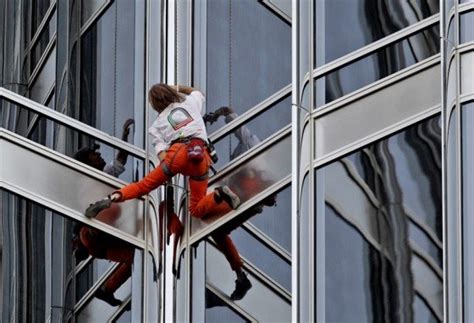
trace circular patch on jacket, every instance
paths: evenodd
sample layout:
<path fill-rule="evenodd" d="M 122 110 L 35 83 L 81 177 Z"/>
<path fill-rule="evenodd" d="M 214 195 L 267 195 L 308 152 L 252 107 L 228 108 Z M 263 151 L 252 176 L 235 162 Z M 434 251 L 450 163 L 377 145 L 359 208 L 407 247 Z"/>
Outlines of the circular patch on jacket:
<path fill-rule="evenodd" d="M 177 130 L 185 126 L 194 120 L 191 116 L 188 111 L 181 107 L 177 107 L 172 110 L 171 111 L 167 118 L 174 130 Z"/>

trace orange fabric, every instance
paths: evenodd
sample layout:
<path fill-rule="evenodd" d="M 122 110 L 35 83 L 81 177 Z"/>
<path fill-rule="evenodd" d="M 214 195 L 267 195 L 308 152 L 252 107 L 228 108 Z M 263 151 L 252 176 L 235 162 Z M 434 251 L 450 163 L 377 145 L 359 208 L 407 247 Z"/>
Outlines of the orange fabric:
<path fill-rule="evenodd" d="M 166 154 L 164 162 L 173 175 L 179 173 L 190 177 L 189 183 L 190 187 L 190 199 L 189 210 L 192 216 L 200 218 L 217 207 L 218 204 L 215 201 L 213 192 L 206 195 L 208 186 L 208 180 L 195 180 L 191 177 L 199 177 L 205 175 L 208 171 L 211 164 L 211 160 L 206 150 L 204 160 L 198 163 L 188 160 L 186 145 L 182 143 L 177 143 L 172 145 Z M 139 197 L 150 192 L 166 182 L 169 178 L 164 172 L 162 167 L 157 167 L 140 181 L 135 183 L 132 183 L 124 187 L 120 191 L 122 201 Z"/>
<path fill-rule="evenodd" d="M 122 284 L 126 282 L 131 275 L 131 271 L 134 254 L 134 247 L 131 245 L 119 239 L 102 232 L 96 229 L 84 226 L 80 231 L 80 239 L 82 244 L 86 247 L 88 252 L 93 256 L 99 258 L 119 262 L 119 266 L 107 280 L 105 283 L 105 290 L 112 293 L 116 291 Z"/>
<path fill-rule="evenodd" d="M 243 267 L 243 261 L 242 261 L 238 252 L 232 240 L 228 234 L 224 234 L 219 232 L 214 232 L 212 235 L 213 240 L 215 241 L 220 251 L 224 254 L 232 269 L 235 271 Z"/>
<path fill-rule="evenodd" d="M 114 293 L 120 286 L 126 282 L 131 275 L 132 271 L 132 265 L 134 254 L 134 248 L 130 247 L 126 248 L 114 247 L 116 248 L 108 248 L 106 254 L 106 259 L 121 263 L 118 267 L 107 280 L 105 283 L 104 288 L 106 292 Z"/>

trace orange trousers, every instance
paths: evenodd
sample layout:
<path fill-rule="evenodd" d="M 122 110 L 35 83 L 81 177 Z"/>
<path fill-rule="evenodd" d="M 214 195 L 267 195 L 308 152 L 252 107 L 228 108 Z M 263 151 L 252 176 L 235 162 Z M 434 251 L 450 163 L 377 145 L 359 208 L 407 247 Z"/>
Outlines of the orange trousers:
<path fill-rule="evenodd" d="M 221 204 L 227 203 L 218 203 L 215 199 L 215 193 L 212 192 L 206 195 L 208 186 L 208 171 L 211 164 L 210 156 L 205 152 L 205 158 L 200 162 L 196 163 L 188 159 L 186 145 L 182 143 L 175 143 L 169 149 L 164 160 L 161 164 L 142 179 L 141 181 L 129 184 L 118 191 L 121 195 L 120 201 L 137 198 L 152 191 L 178 173 L 189 177 L 190 195 L 189 211 L 192 216 L 200 218 L 210 213 Z"/>
<path fill-rule="evenodd" d="M 87 249 L 89 253 L 97 258 L 105 259 L 120 263 L 118 267 L 106 281 L 104 285 L 105 292 L 113 293 L 125 283 L 131 275 L 132 271 L 132 266 L 134 255 L 134 247 L 127 243 L 93 228 L 83 227 L 80 231 L 80 238 L 81 242 Z"/>

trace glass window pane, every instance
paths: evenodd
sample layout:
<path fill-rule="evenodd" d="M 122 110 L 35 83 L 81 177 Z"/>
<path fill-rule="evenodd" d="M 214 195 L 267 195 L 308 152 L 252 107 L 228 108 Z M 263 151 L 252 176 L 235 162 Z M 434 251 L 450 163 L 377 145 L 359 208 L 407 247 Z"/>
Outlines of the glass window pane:
<path fill-rule="evenodd" d="M 210 190 L 217 186 L 227 185 L 239 196 L 242 204 L 268 188 L 272 185 L 285 178 L 291 173 L 291 157 L 289 153 L 291 144 L 291 136 L 286 136 L 281 140 L 227 174 L 211 185 Z M 215 221 L 219 217 L 225 215 L 221 213 L 211 214 L 210 212 L 209 218 L 206 222 L 199 220 L 192 219 L 192 232 L 193 234 L 207 226 L 209 222 Z"/>
<path fill-rule="evenodd" d="M 105 4 L 111 0 L 81 0 L 81 21 L 83 25 L 92 15 L 96 13 L 98 9 L 102 7 Z"/>
<path fill-rule="evenodd" d="M 287 96 L 286 98 L 273 106 L 255 118 L 245 123 L 240 127 L 235 130 L 218 141 L 214 142 L 218 155 L 219 159 L 216 165 L 217 169 L 222 167 L 235 158 L 258 145 L 258 144 L 291 123 L 291 97 Z M 230 122 L 238 117 L 236 114 L 226 118 L 226 122 Z M 222 123 L 218 121 L 217 126 L 220 126 Z M 208 128 L 208 134 L 212 131 Z M 214 129 L 219 128 L 214 126 Z"/>
<path fill-rule="evenodd" d="M 206 289 L 206 302 L 205 321 L 210 323 L 215 322 L 250 322 L 239 315 L 232 309 L 221 299 L 216 295 L 210 291 L 211 290 Z"/>
<path fill-rule="evenodd" d="M 291 321 L 291 305 L 277 293 L 262 282 L 256 277 L 249 273 L 248 277 L 251 282 L 252 287 L 242 299 L 234 302 L 257 321 L 262 322 L 287 322 Z M 206 275 L 207 283 L 224 295 L 230 295 L 235 287 L 235 274 L 217 249 L 212 244 L 206 243 Z"/>
<path fill-rule="evenodd" d="M 31 52 L 31 71 L 35 70 L 36 65 L 42 56 L 46 48 L 47 47 L 56 31 L 57 14 L 55 9 L 53 16 L 52 14 L 51 16 L 46 24 L 46 27 L 42 30 L 41 34 L 34 45 Z"/>
<path fill-rule="evenodd" d="M 398 0 L 386 1 L 342 0 L 327 1 L 323 0 L 317 0 L 315 6 L 316 21 L 321 20 L 325 24 L 317 24 L 315 43 L 317 43 L 316 57 L 320 66 L 387 36 L 439 12 L 439 0 L 415 1 Z"/>
<path fill-rule="evenodd" d="M 426 308 L 414 303 L 417 294 L 423 295 L 435 321 L 442 321 L 442 249 L 441 134 L 440 117 L 435 117 L 419 123 L 376 143 L 371 144 L 361 150 L 321 168 L 318 172 L 324 173 L 325 202 L 324 206 L 325 234 L 324 250 L 325 274 L 325 320 L 330 321 L 346 322 L 361 321 L 384 321 L 388 317 L 402 321 L 411 321 L 416 317 L 426 317 Z"/>
<path fill-rule="evenodd" d="M 91 262 L 91 268 L 85 270 L 94 272 L 88 277 L 74 275 L 77 263 L 89 255 L 91 246 L 75 233 L 77 227 L 84 227 L 77 222 L 60 214 L 52 212 L 37 204 L 3 190 L 0 193 L 0 227 L 2 231 L 0 238 L 2 249 L 0 265 L 3 307 L 2 317 L 3 321 L 29 321 L 36 322 L 57 321 L 68 321 L 72 314 L 72 310 L 86 290 L 90 288 L 104 269 L 110 267 L 110 261 L 103 260 Z M 118 299 L 124 299 L 130 292 L 133 259 L 133 252 L 129 264 L 130 272 L 114 272 L 105 283 Z M 105 249 L 105 257 L 116 262 L 119 258 L 123 266 L 127 247 L 117 244 L 118 238 L 101 236 L 103 239 L 99 247 Z M 82 310 L 80 316 L 86 316 L 93 321 L 102 321 L 103 315 L 109 315 L 117 309 L 93 297 L 92 302 L 98 306 L 95 311 Z M 78 251 L 81 244 L 86 248 L 86 253 L 81 257 Z M 86 309 L 91 309 L 87 303 Z"/>
<path fill-rule="evenodd" d="M 144 162 L 140 158 L 131 156 L 126 156 L 125 160 L 119 156 L 119 150 L 112 147 L 106 143 L 102 142 L 84 134 L 61 125 L 48 119 L 46 129 L 48 140 L 36 141 L 47 146 L 47 147 L 65 154 L 92 167 L 105 172 L 113 176 L 118 177 L 128 182 L 137 181 L 143 177 L 144 167 Z M 26 111 L 26 108 L 21 108 L 17 105 L 8 103 L 4 100 L 0 100 L 3 104 L 5 111 L 17 108 L 17 111 Z M 72 145 L 63 146 L 66 139 L 76 138 L 73 142 L 77 142 L 77 148 Z M 93 150 L 92 153 L 82 153 L 79 151 L 85 151 L 89 149 Z M 19 133 L 13 128 L 1 125 L 12 131 Z M 45 118 L 38 116 L 40 121 Z M 94 155 L 94 151 L 101 156 Z M 38 114 L 32 114 L 32 118 Z M 97 144 L 99 147 L 95 150 Z"/>
<path fill-rule="evenodd" d="M 262 208 L 262 212 L 248 221 L 254 225 L 282 247 L 289 253 L 291 253 L 291 186 L 288 187 L 279 192 L 276 195 L 269 197 L 267 205 Z M 275 205 L 270 205 L 275 201 Z"/>
<path fill-rule="evenodd" d="M 123 126 L 130 117 L 136 121 L 130 132 L 129 142 L 143 148 L 145 131 L 144 122 L 145 103 L 144 76 L 144 12 L 144 2 L 117 0 L 106 11 L 81 38 L 80 84 L 76 84 L 76 89 L 80 89 L 79 105 L 76 109 L 75 115 L 80 121 L 95 127 L 111 135 L 121 138 L 123 134 Z M 75 102 L 71 101 L 71 105 L 75 106 Z M 78 64 L 74 60 L 73 64 Z"/>
<path fill-rule="evenodd" d="M 285 22 L 258 1 L 248 0 L 238 1 L 207 1 L 207 62 L 213 62 L 207 64 L 207 82 L 206 86 L 207 110 L 214 110 L 221 106 L 231 106 L 239 115 L 246 111 L 279 90 L 291 83 L 291 26 Z M 229 49 L 229 34 L 231 38 L 231 53 Z"/>
<path fill-rule="evenodd" d="M 474 103 L 471 102 L 462 106 L 462 169 L 462 197 L 463 202 L 462 206 L 463 220 L 463 246 L 464 282 L 465 286 L 470 286 L 473 282 L 472 270 L 474 269 L 474 241 L 472 233 L 472 229 L 474 225 L 472 215 L 474 211 L 473 207 L 472 198 L 474 195 L 474 173 L 471 166 L 474 162 L 474 130 L 472 126 L 474 121 Z M 474 293 L 468 288 L 464 290 L 464 308 L 466 321 L 472 321 L 474 318 L 473 308 L 474 304 Z M 449 215 L 454 215 L 454 212 Z"/>
<path fill-rule="evenodd" d="M 50 6 L 52 0 L 33 0 L 31 1 L 32 5 L 32 35 L 34 35 L 38 28 L 44 18 L 47 11 Z"/>
<path fill-rule="evenodd" d="M 461 15 L 460 16 L 460 44 L 474 40 L 474 11 L 470 11 L 466 13 Z"/>
<path fill-rule="evenodd" d="M 332 72 L 325 76 L 320 78 L 315 82 L 317 97 L 317 105 L 318 107 L 337 99 L 345 95 L 386 77 L 423 60 L 435 54 L 439 53 L 439 27 L 436 25 L 406 39 L 383 48 L 370 55 Z"/>

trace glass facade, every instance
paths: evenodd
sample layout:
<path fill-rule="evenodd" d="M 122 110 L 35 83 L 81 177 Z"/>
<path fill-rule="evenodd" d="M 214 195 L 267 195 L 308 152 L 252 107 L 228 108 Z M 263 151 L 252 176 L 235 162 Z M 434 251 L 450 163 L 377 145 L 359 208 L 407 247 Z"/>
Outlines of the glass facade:
<path fill-rule="evenodd" d="M 472 265 L 474 257 L 470 215 L 472 147 L 474 34 L 474 6 L 470 0 L 297 0 L 152 0 L 29 0 L 0 2 L 0 210 L 0 313 L 2 321 L 101 322 L 465 322 L 473 321 Z M 207 97 L 203 113 L 222 113 L 206 126 L 219 158 L 209 178 L 209 191 L 227 184 L 243 202 L 236 210 L 225 209 L 200 219 L 189 216 L 188 178 L 179 175 L 167 184 L 174 187 L 175 210 L 185 229 L 181 237 L 168 233 L 168 217 L 158 212 L 165 192 L 161 187 L 142 199 L 125 203 L 109 217 L 85 218 L 84 211 L 90 202 L 141 178 L 158 164 L 147 131 L 156 116 L 147 102 L 147 90 L 155 83 L 180 84 L 197 88 Z M 116 301 L 101 296 L 112 284 Z M 90 151 L 100 154 L 101 166 L 90 161 Z"/>

